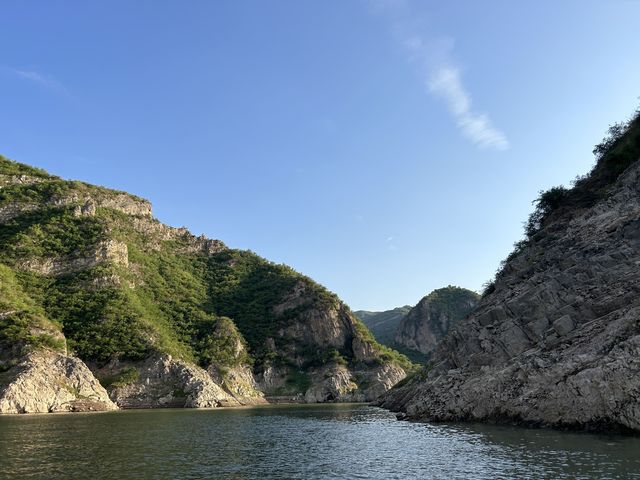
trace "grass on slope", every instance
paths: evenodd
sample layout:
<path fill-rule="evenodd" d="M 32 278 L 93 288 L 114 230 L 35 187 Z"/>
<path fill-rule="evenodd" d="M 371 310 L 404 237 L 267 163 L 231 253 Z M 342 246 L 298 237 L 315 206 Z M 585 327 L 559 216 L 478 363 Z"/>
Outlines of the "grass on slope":
<path fill-rule="evenodd" d="M 66 347 L 64 341 L 55 334 L 60 329 L 60 325 L 51 321 L 47 318 L 43 309 L 31 298 L 25 292 L 12 270 L 7 266 L 0 263 L 0 351 L 8 351 L 21 350 L 24 345 L 49 347 L 60 351 Z"/>

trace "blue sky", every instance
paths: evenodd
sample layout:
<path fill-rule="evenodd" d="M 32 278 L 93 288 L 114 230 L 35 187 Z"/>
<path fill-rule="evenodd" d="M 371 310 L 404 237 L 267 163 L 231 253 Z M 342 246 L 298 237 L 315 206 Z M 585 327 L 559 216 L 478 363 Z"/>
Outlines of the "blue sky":
<path fill-rule="evenodd" d="M 383 309 L 414 303 L 431 290 L 451 283 L 479 290 L 521 235 L 523 223 L 539 190 L 570 181 L 593 165 L 592 149 L 610 124 L 628 118 L 640 101 L 639 0 L 498 1 L 255 1 L 15 1 L 0 2 L 0 87 L 2 102 L 0 153 L 59 175 L 129 191 L 150 199 L 159 220 L 219 239 L 233 247 L 248 248 L 274 261 L 287 263 L 337 292 L 353 309 Z"/>

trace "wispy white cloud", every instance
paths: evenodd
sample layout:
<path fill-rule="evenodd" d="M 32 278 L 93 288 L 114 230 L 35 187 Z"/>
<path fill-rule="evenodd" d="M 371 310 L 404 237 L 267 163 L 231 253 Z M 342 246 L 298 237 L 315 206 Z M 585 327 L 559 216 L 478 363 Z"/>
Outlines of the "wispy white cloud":
<path fill-rule="evenodd" d="M 475 112 L 472 108 L 470 95 L 463 85 L 458 68 L 448 66 L 439 68 L 428 78 L 428 87 L 430 92 L 442 98 L 446 102 L 450 112 L 464 136 L 480 148 L 493 148 L 499 150 L 505 150 L 509 148 L 509 143 L 505 134 L 494 126 L 487 114 Z"/>
<path fill-rule="evenodd" d="M 33 70 L 22 69 L 7 67 L 4 69 L 15 76 L 38 85 L 49 90 L 64 94 L 68 93 L 66 88 L 61 83 L 50 76 Z"/>
<path fill-rule="evenodd" d="M 497 150 L 505 150 L 509 148 L 509 142 L 505 133 L 494 125 L 488 114 L 476 111 L 473 107 L 470 93 L 463 82 L 461 72 L 452 55 L 454 41 L 451 38 L 426 34 L 424 26 L 411 14 L 409 1 L 404 0 L 370 0 L 369 4 L 376 13 L 386 15 L 392 23 L 393 32 L 404 48 L 409 60 L 418 66 L 428 92 L 444 101 L 458 128 L 466 138 L 479 148 L 489 148 Z"/>

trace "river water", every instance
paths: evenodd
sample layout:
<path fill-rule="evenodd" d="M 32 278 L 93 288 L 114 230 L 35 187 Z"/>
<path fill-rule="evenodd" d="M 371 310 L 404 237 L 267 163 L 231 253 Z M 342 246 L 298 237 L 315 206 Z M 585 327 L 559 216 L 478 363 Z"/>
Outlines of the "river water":
<path fill-rule="evenodd" d="M 284 479 L 510 479 L 640 479 L 640 438 L 634 437 L 582 434 L 530 429 L 476 425 L 431 425 L 397 421 L 389 412 L 371 406 L 351 405 L 307 405 L 205 410 L 146 410 L 85 414 L 60 414 L 0 417 L 0 478 L 15 479 Z"/>

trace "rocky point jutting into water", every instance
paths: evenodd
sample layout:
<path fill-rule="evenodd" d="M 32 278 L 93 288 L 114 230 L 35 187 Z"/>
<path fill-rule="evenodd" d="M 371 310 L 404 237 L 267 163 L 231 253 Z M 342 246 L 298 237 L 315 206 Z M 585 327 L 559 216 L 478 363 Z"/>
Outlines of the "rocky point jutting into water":
<path fill-rule="evenodd" d="M 0 157 L 0 413 L 100 410 L 139 407 L 209 407 L 265 403 L 267 397 L 293 402 L 371 401 L 403 378 L 411 364 L 405 357 L 375 342 L 367 329 L 334 294 L 289 267 L 269 262 L 250 252 L 231 249 L 219 241 L 191 235 L 186 229 L 168 227 L 152 217 L 150 202 L 131 195 L 75 181 L 66 181 L 42 171 Z"/>
<path fill-rule="evenodd" d="M 384 396 L 379 403 L 409 418 L 430 421 L 486 421 L 575 428 L 640 431 L 640 119 L 637 115 L 624 129 L 612 128 L 613 136 L 597 147 L 598 162 L 590 174 L 578 180 L 572 190 L 556 187 L 542 194 L 527 226 L 527 239 L 518 244 L 472 314 L 456 326 L 439 346 L 430 366 Z"/>

